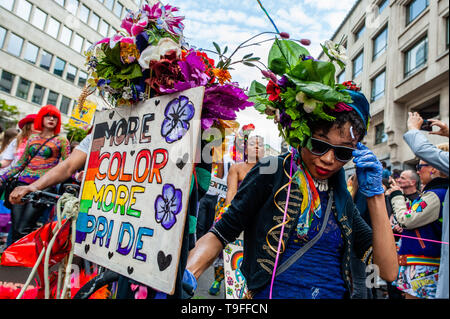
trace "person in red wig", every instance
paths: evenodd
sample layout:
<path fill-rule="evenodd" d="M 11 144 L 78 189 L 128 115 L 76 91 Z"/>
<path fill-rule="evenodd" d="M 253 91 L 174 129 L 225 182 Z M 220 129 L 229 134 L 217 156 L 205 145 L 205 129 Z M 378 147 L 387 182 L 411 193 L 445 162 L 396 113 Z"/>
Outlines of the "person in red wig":
<path fill-rule="evenodd" d="M 34 121 L 34 128 L 41 133 L 31 135 L 28 140 L 27 144 L 21 158 L 7 172 L 0 176 L 0 183 L 7 185 L 7 192 L 4 199 L 8 199 L 10 192 L 16 187 L 31 184 L 42 176 L 61 161 L 67 158 L 70 153 L 70 146 L 68 140 L 64 137 L 59 135 L 61 127 L 61 115 L 59 110 L 53 105 L 46 105 L 39 110 Z M 24 204 L 16 204 L 12 205 L 7 202 L 11 209 L 12 235 L 13 242 L 28 234 L 35 229 L 36 223 L 41 215 L 44 211 L 45 207 L 34 206 L 30 203 Z M 52 189 L 46 189 L 45 191 L 52 191 Z"/>

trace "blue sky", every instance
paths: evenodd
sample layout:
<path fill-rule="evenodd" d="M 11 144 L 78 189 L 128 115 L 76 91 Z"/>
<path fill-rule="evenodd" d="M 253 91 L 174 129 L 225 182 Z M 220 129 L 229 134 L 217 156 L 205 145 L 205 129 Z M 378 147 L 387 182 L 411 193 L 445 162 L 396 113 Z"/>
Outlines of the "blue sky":
<path fill-rule="evenodd" d="M 161 1 L 180 8 L 179 15 L 185 16 L 184 22 L 185 26 L 184 33 L 186 40 L 190 45 L 200 48 L 214 50 L 213 41 L 219 44 L 221 48 L 228 46 L 228 52 L 233 51 L 240 43 L 261 32 L 274 31 L 274 28 L 261 9 L 256 0 L 172 0 L 170 1 Z M 280 32 L 288 32 L 292 40 L 306 38 L 311 40 L 311 44 L 307 48 L 313 56 L 317 57 L 321 51 L 320 44 L 331 37 L 345 17 L 355 2 L 355 0 L 260 0 L 276 24 Z M 272 121 L 265 120 L 263 115 L 250 108 L 238 114 L 238 120 L 242 126 L 251 122 L 255 124 L 257 133 L 264 136 L 267 143 L 279 150 L 280 139 L 276 128 Z M 231 73 L 233 80 L 239 82 L 240 86 L 244 88 L 248 87 L 252 80 L 263 80 L 259 70 L 242 65 L 238 65 Z M 266 64 L 270 41 L 265 45 L 255 46 L 241 51 L 234 56 L 238 58 L 251 52 Z M 261 41 L 270 37 L 270 35 L 260 37 Z M 218 61 L 214 54 L 207 54 L 212 58 Z"/>

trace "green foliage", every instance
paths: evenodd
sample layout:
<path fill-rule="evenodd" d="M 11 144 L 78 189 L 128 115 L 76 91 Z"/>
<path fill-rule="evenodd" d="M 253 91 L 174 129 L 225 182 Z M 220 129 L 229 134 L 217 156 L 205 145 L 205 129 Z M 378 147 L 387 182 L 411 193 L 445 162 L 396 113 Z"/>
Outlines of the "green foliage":
<path fill-rule="evenodd" d="M 281 75 L 287 73 L 295 67 L 299 61 L 299 57 L 303 55 L 308 57 L 309 53 L 304 47 L 293 41 L 287 40 L 280 40 L 276 39 L 269 52 L 268 61 L 268 68 L 276 74 Z"/>
<path fill-rule="evenodd" d="M 17 107 L 18 106 L 7 104 L 5 100 L 1 99 L 0 100 L 0 122 L 4 129 L 16 125 L 18 121 L 17 117 L 20 113 Z"/>
<path fill-rule="evenodd" d="M 63 124 L 64 128 L 67 132 L 67 139 L 70 141 L 76 141 L 81 142 L 87 135 L 88 131 L 87 131 L 83 129 L 72 126 L 69 124 Z"/>

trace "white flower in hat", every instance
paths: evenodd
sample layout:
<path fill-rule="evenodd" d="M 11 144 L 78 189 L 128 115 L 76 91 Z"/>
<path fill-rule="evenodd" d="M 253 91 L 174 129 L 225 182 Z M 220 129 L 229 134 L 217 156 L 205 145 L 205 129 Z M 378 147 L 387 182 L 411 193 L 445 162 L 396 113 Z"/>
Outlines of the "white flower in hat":
<path fill-rule="evenodd" d="M 179 44 L 169 38 L 161 38 L 156 46 L 149 46 L 142 52 L 138 61 L 141 67 L 147 70 L 151 61 L 159 61 L 164 55 L 173 50 L 176 50 L 177 56 L 181 55 L 181 48 Z"/>

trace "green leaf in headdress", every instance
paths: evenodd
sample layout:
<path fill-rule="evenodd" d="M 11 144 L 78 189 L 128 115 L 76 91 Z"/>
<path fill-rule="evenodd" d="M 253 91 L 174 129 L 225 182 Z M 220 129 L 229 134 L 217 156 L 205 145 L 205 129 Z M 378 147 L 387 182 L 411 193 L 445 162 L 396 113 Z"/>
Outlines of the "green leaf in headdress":
<path fill-rule="evenodd" d="M 282 75 L 293 68 L 297 64 L 299 60 L 301 55 L 309 56 L 309 52 L 302 46 L 295 42 L 291 40 L 280 40 L 276 39 L 269 52 L 268 61 L 268 68 L 273 72 L 278 75 Z"/>

